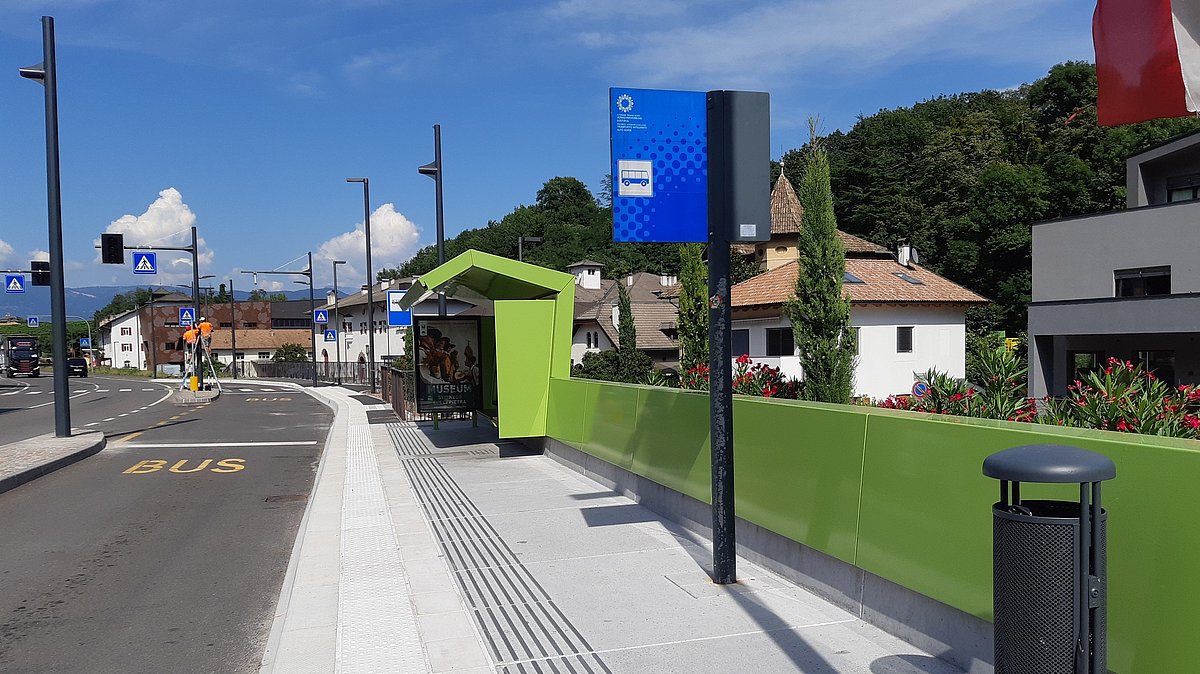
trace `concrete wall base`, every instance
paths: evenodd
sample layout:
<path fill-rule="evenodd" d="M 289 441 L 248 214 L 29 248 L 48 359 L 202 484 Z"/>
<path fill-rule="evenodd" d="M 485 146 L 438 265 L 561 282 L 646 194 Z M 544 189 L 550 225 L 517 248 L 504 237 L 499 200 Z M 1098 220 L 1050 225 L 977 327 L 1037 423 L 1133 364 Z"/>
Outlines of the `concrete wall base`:
<path fill-rule="evenodd" d="M 991 623 L 908 589 L 826 554 L 739 518 L 737 522 L 738 554 L 798 584 L 866 621 L 972 674 L 993 674 L 993 632 Z M 530 439 L 529 445 L 539 444 L 544 453 L 558 462 L 604 485 L 697 534 L 711 540 L 711 509 L 709 505 L 550 438 Z"/>

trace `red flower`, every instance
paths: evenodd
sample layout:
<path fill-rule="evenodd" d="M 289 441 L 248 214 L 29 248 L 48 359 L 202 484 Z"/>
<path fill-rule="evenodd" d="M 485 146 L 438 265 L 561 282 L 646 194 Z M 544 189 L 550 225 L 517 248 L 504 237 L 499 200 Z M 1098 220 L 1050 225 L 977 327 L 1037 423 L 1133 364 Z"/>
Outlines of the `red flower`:
<path fill-rule="evenodd" d="M 741 354 L 736 360 L 737 364 L 742 365 L 746 365 L 752 363 L 751 359 L 748 354 Z"/>
<path fill-rule="evenodd" d="M 1116 430 L 1119 431 L 1127 432 L 1131 430 L 1131 426 L 1123 419 L 1118 421 L 1116 426 Z"/>
<path fill-rule="evenodd" d="M 1195 416 L 1191 415 L 1185 415 L 1184 421 L 1188 426 L 1194 430 L 1200 429 L 1200 417 Z"/>

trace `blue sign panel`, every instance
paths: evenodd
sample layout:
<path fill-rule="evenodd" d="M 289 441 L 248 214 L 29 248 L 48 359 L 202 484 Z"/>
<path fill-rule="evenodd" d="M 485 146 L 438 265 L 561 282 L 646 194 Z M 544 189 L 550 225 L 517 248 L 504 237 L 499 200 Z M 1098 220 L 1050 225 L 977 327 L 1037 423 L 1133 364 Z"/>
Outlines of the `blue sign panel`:
<path fill-rule="evenodd" d="M 5 293 L 25 293 L 25 283 L 23 275 L 5 275 Z"/>
<path fill-rule="evenodd" d="M 698 92 L 610 88 L 611 171 L 613 187 L 613 240 L 620 242 L 703 242 L 708 240 L 707 170 L 708 166 L 706 93 Z"/>
<path fill-rule="evenodd" d="M 133 274 L 157 274 L 156 252 L 141 252 L 135 251 L 132 256 Z"/>
<path fill-rule="evenodd" d="M 39 321 L 38 317 L 34 316 L 27 317 L 27 327 L 31 328 L 35 328 L 39 327 Z"/>
<path fill-rule="evenodd" d="M 337 342 L 337 331 L 334 329 L 328 329 L 324 331 L 324 342 Z"/>
<path fill-rule="evenodd" d="M 85 349 L 91 349 L 91 342 L 90 338 L 86 337 L 81 337 L 79 340 L 79 344 L 80 348 Z"/>
<path fill-rule="evenodd" d="M 329 324 L 328 312 L 325 310 L 314 310 L 313 315 L 313 322 L 316 324 Z"/>
<path fill-rule="evenodd" d="M 179 320 L 178 322 L 180 326 L 190 326 L 194 324 L 195 320 L 195 310 L 191 307 L 179 307 Z"/>
<path fill-rule="evenodd" d="M 412 314 L 411 310 L 403 310 L 400 303 L 405 291 L 393 290 L 388 290 L 387 295 L 388 323 L 389 327 L 407 327 L 412 326 Z"/>

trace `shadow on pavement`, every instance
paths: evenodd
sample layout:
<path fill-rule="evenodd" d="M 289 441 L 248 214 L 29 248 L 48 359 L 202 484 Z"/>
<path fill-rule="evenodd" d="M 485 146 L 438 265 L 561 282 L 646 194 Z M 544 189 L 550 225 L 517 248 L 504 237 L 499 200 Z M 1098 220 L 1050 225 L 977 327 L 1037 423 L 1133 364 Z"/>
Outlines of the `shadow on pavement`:
<path fill-rule="evenodd" d="M 871 663 L 870 670 L 872 674 L 940 674 L 945 672 L 952 671 L 950 665 L 941 659 L 930 656 L 918 655 L 892 655 L 879 658 Z"/>
<path fill-rule="evenodd" d="M 161 429 L 188 423 L 194 422 L 199 420 L 194 418 L 175 421 L 144 427 L 105 432 L 105 438 L 108 439 L 120 436 L 124 436 L 132 433 L 143 432 L 156 429 Z"/>

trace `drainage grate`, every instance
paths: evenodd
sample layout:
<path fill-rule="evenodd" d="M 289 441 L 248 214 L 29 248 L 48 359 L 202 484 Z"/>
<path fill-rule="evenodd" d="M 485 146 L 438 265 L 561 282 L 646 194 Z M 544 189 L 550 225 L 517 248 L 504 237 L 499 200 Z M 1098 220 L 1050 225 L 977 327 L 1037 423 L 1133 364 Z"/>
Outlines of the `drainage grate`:
<path fill-rule="evenodd" d="M 365 405 L 375 405 L 386 404 L 383 400 L 379 398 L 367 395 L 351 395 L 350 398 Z"/>
<path fill-rule="evenodd" d="M 385 410 L 366 410 L 368 424 L 395 423 L 399 420 L 394 411 L 389 409 Z"/>
<path fill-rule="evenodd" d="M 610 670 L 507 544 L 435 457 L 406 459 L 402 463 L 441 548 L 468 603 L 493 656 L 503 673 L 566 672 L 577 674 L 612 674 Z"/>

